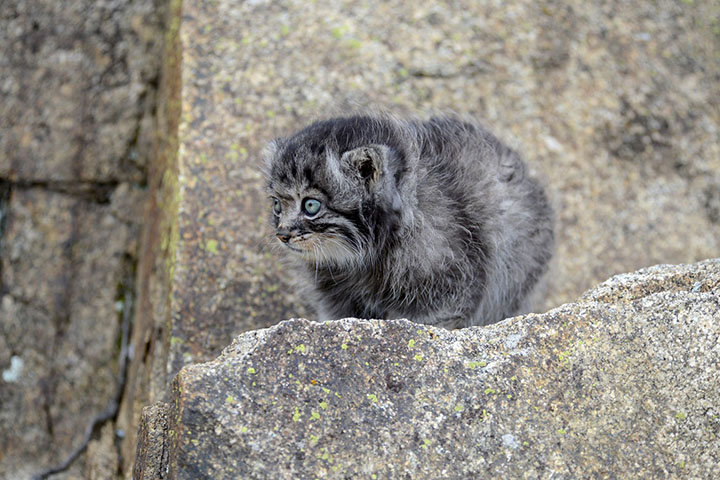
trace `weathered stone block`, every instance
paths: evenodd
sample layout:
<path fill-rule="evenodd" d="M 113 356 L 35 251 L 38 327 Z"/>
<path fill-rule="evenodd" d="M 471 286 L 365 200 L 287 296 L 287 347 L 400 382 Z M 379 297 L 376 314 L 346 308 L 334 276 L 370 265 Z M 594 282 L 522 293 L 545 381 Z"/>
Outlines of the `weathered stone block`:
<path fill-rule="evenodd" d="M 77 446 L 90 418 L 101 411 L 115 392 L 120 310 L 125 307 L 121 301 L 123 288 L 131 288 L 133 271 L 128 246 L 138 227 L 122 222 L 112 214 L 112 204 L 100 205 L 69 195 L 32 188 L 14 190 L 10 199 L 7 222 L 0 253 L 3 292 L 0 307 L 0 330 L 9 353 L 23 363 L 22 373 L 10 381 L 4 379 L 0 391 L 0 450 L 0 476 L 15 477 L 57 461 Z M 9 366 L 3 361 L 1 369 Z"/>
<path fill-rule="evenodd" d="M 0 177 L 21 181 L 143 181 L 146 158 L 139 144 L 148 132 L 140 129 L 141 118 L 151 112 L 153 97 L 151 82 L 156 79 L 160 58 L 154 54 L 161 29 L 161 0 L 134 2 L 127 0 L 113 0 L 104 2 L 39 2 L 7 1 L 0 4 L 0 45 L 4 54 L 0 57 L 0 69 L 3 73 L 0 90 Z"/>
<path fill-rule="evenodd" d="M 168 413 L 169 409 L 167 404 L 161 402 L 144 408 L 138 433 L 136 462 L 133 471 L 133 479 L 138 480 L 153 480 L 167 477 L 167 466 L 169 449 Z"/>
<path fill-rule="evenodd" d="M 30 2 L 12 0 L 0 2 L 0 260 L 0 371 L 22 365 L 10 382 L 0 381 L 0 478 L 24 478 L 59 460 L 79 443 L 87 423 L 115 393 L 119 309 L 130 309 L 123 296 L 133 297 L 135 257 L 139 249 L 137 236 L 146 205 L 148 175 L 155 152 L 155 105 L 167 0 L 126 0 L 54 2 Z M 68 479 L 81 477 L 87 458 L 86 476 L 107 478 L 107 471 L 116 472 L 114 424 L 105 425 L 100 442 L 95 442 L 65 475 Z"/>
<path fill-rule="evenodd" d="M 428 327 L 403 320 L 379 321 L 349 319 L 320 323 L 294 319 L 237 337 L 216 361 L 185 367 L 174 380 L 166 436 L 155 440 L 154 450 L 169 441 L 169 478 L 430 478 L 714 478 L 720 458 L 720 343 L 720 262 L 720 258 L 693 265 L 663 266 L 613 278 L 586 294 L 579 303 L 567 304 L 541 315 L 532 314 L 509 319 L 494 325 L 450 331 Z M 149 448 L 146 443 L 136 463 L 141 472 Z M 169 410 L 156 408 L 159 422 Z"/>

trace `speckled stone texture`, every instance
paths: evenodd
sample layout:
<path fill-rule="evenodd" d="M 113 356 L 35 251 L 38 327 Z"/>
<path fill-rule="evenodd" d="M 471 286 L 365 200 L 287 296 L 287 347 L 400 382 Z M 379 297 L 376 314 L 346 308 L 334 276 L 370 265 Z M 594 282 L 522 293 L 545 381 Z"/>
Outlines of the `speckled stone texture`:
<path fill-rule="evenodd" d="M 29 2 L 21 0 L 1 0 L 0 5 L 0 374 L 0 479 L 23 479 L 61 462 L 79 445 L 90 419 L 106 407 L 117 388 L 120 324 L 123 313 L 132 309 L 142 220 L 148 196 L 154 139 L 155 97 L 163 36 L 162 10 L 166 0 L 88 0 Z M 87 451 L 67 471 L 53 478 L 111 478 L 120 471 L 115 422 L 110 422 L 98 430 Z"/>
<path fill-rule="evenodd" d="M 137 480 L 154 480 L 167 478 L 168 446 L 168 433 L 167 403 L 160 403 L 144 408 L 139 430 L 137 445 L 137 451 L 143 454 L 138 455 L 132 473 L 132 479 Z"/>
<path fill-rule="evenodd" d="M 0 176 L 17 180 L 44 182 L 49 181 L 67 182 L 128 180 L 143 181 L 146 158 L 137 140 L 146 141 L 147 128 L 143 130 L 139 124 L 152 104 L 152 81 L 157 75 L 160 59 L 152 54 L 160 32 L 157 12 L 162 0 L 131 1 L 127 0 L 40 2 L 11 0 L 0 3 L 0 43 L 2 47 L 0 93 Z"/>
<path fill-rule="evenodd" d="M 267 225 L 269 207 L 258 166 L 261 147 L 274 136 L 288 133 L 316 119 L 372 105 L 420 115 L 449 110 L 474 115 L 524 155 L 534 172 L 544 180 L 557 211 L 557 250 L 549 291 L 537 312 L 570 301 L 608 276 L 660 263 L 687 263 L 717 256 L 720 251 L 720 36 L 717 2 L 660 0 L 656 2 L 522 0 L 515 2 L 407 2 L 398 0 L 357 2 L 255 1 L 241 2 L 221 0 L 214 2 L 184 2 L 180 25 L 183 53 L 179 168 L 181 197 L 178 224 L 180 236 L 173 290 L 173 319 L 169 366 L 171 375 L 187 364 L 214 358 L 235 334 L 295 316 L 313 317 L 313 311 L 304 308 L 271 245 L 274 239 Z"/>
<path fill-rule="evenodd" d="M 719 258 L 694 265 L 661 266 L 613 278 L 583 296 L 579 303 L 567 304 L 544 314 L 517 317 L 489 326 L 450 331 L 426 327 L 403 320 L 381 321 L 348 319 L 323 323 L 295 319 L 239 336 L 214 362 L 185 367 L 175 379 L 169 408 L 159 406 L 155 416 L 169 415 L 166 440 L 169 444 L 169 478 L 376 478 L 380 479 L 503 478 L 715 478 L 720 457 L 720 263 Z M 137 462 L 146 461 L 141 448 Z"/>
<path fill-rule="evenodd" d="M 70 195 L 35 188 L 14 191 L 9 204 L 9 212 L 0 250 L 2 293 L 0 297 L 0 334 L 6 346 L 0 350 L 0 370 L 6 371 L 14 356 L 23 365 L 17 376 L 0 380 L 0 478 L 25 478 L 51 463 L 59 461 L 78 445 L 89 419 L 104 408 L 114 393 L 120 313 L 117 309 L 122 285 L 131 283 L 133 272 L 128 248 L 138 226 L 123 222 L 113 214 L 113 204 L 96 205 Z"/>
<path fill-rule="evenodd" d="M 180 116 L 180 68 L 179 29 L 180 1 L 172 0 L 166 5 L 162 46 L 162 66 L 159 79 L 154 129 L 157 139 L 152 161 L 148 166 L 148 182 L 149 198 L 142 221 L 144 228 L 139 244 L 136 284 L 137 297 L 135 303 L 131 344 L 135 354 L 130 358 L 125 386 L 116 424 L 125 434 L 119 444 L 122 463 L 121 469 L 126 479 L 131 476 L 138 439 L 137 435 L 144 407 L 167 397 L 169 379 L 166 364 L 168 356 L 170 329 L 171 282 L 177 244 L 178 177 L 177 166 L 177 128 Z M 144 478 L 160 478 L 153 473 Z"/>

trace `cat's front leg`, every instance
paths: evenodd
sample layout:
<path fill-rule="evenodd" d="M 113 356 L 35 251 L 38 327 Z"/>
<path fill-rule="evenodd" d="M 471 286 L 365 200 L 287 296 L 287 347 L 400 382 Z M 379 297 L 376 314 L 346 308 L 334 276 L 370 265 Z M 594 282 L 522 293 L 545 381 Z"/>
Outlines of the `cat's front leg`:
<path fill-rule="evenodd" d="M 470 324 L 469 318 L 464 316 L 452 316 L 439 319 L 437 324 L 434 325 L 450 330 L 465 327 Z"/>

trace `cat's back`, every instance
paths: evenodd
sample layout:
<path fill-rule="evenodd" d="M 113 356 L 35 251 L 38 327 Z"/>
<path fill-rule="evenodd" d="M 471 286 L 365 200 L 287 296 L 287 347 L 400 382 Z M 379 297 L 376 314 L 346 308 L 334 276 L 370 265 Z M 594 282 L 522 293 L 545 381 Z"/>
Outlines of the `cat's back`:
<path fill-rule="evenodd" d="M 486 222 L 494 219 L 499 222 L 511 220 L 504 228 L 495 224 L 489 231 L 503 233 L 507 230 L 515 230 L 510 235 L 523 235 L 525 229 L 533 230 L 539 225 L 544 229 L 551 228 L 553 213 L 551 205 L 541 182 L 530 174 L 522 157 L 479 123 L 473 120 L 449 116 L 432 118 L 418 125 L 420 147 L 418 193 L 420 197 L 427 197 L 430 190 L 436 201 L 444 197 L 455 207 L 469 212 L 480 221 Z"/>
<path fill-rule="evenodd" d="M 417 194 L 419 210 L 423 212 L 426 226 L 447 250 L 452 252 L 464 272 L 464 278 L 484 284 L 485 295 L 474 315 L 473 324 L 486 324 L 527 308 L 525 300 L 544 271 L 552 254 L 554 242 L 552 208 L 540 182 L 530 175 L 520 155 L 475 121 L 451 117 L 436 117 L 418 124 L 419 146 Z M 426 239 L 434 236 L 425 234 Z"/>
<path fill-rule="evenodd" d="M 458 187 L 482 184 L 496 176 L 508 177 L 513 173 L 509 170 L 523 171 L 524 165 L 517 155 L 488 130 L 475 121 L 452 116 L 438 116 L 415 124 L 419 149 L 418 169 L 426 172 L 429 181 L 433 178 L 438 181 L 446 188 Z"/>

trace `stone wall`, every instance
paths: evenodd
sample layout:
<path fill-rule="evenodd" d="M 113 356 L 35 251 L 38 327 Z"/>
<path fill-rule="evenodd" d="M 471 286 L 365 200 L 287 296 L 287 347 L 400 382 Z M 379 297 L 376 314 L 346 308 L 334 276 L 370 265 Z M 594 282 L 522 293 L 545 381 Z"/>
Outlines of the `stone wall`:
<path fill-rule="evenodd" d="M 133 311 L 140 237 L 148 192 L 149 172 L 154 146 L 154 121 L 163 31 L 165 2 L 160 0 L 135 1 L 127 0 L 54 2 L 9 1 L 0 3 L 0 196 L 0 371 L 0 478 L 23 478 L 60 462 L 81 443 L 88 421 L 116 397 L 121 320 Z M 112 422 L 96 433 L 88 453 L 63 474 L 68 478 L 111 478 L 119 472 L 119 458 L 114 446 L 116 430 Z"/>

